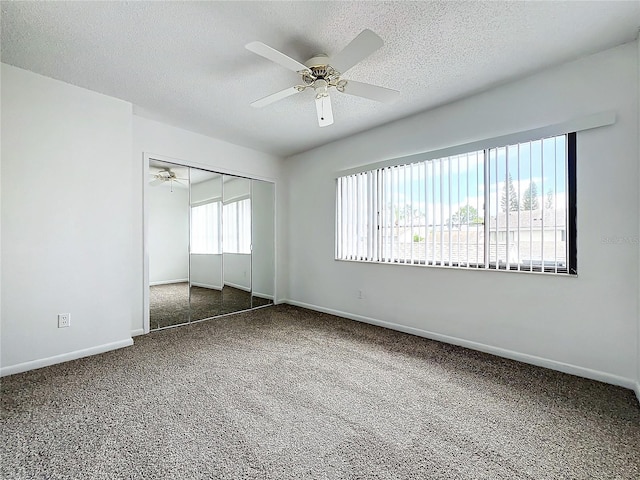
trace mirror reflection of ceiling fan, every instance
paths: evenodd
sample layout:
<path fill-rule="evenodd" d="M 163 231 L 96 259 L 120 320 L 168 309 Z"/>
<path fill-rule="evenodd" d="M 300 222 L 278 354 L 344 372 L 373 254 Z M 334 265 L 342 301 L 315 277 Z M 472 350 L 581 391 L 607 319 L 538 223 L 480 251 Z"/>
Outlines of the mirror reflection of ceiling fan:
<path fill-rule="evenodd" d="M 168 168 L 166 169 L 160 169 L 154 172 L 150 172 L 150 175 L 152 178 L 149 183 L 152 186 L 157 186 L 168 182 L 171 188 L 171 192 L 173 192 L 173 185 L 175 184 L 187 186 L 186 185 L 187 178 L 180 178 L 176 176 L 177 175 Z"/>
<path fill-rule="evenodd" d="M 399 95 L 399 91 L 342 78 L 343 74 L 384 45 L 384 41 L 371 30 L 365 29 L 340 52 L 331 58 L 325 54 L 317 54 L 303 64 L 261 42 L 252 42 L 244 46 L 249 50 L 299 74 L 302 83 L 273 94 L 251 103 L 252 107 L 262 107 L 311 88 L 314 92 L 318 122 L 320 127 L 331 125 L 333 121 L 333 115 L 329 93 L 330 89 L 334 88 L 339 92 L 361 97 L 381 102 L 393 102 Z"/>

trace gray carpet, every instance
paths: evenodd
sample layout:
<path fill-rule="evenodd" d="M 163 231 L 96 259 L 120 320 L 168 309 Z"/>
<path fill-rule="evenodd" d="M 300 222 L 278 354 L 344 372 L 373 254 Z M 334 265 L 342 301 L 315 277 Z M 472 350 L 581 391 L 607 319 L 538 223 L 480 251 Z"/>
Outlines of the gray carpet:
<path fill-rule="evenodd" d="M 1 477 L 8 479 L 466 479 L 640 479 L 640 409 L 632 391 L 468 350 L 289 306 L 276 306 L 137 337 L 133 347 L 5 378 L 2 382 L 2 452 Z"/>

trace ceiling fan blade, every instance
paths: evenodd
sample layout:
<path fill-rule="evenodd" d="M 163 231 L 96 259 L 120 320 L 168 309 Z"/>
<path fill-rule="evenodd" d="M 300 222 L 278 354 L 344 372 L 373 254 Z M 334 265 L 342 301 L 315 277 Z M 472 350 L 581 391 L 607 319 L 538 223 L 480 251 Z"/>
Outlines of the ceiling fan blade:
<path fill-rule="evenodd" d="M 348 70 L 367 57 L 384 45 L 383 40 L 376 34 L 370 30 L 365 29 L 340 52 L 330 59 L 331 66 L 339 72 L 343 74 Z"/>
<path fill-rule="evenodd" d="M 255 101 L 249 105 L 256 108 L 263 107 L 270 104 L 300 92 L 296 87 L 290 87 L 286 89 Z"/>
<path fill-rule="evenodd" d="M 320 97 L 321 98 L 316 97 L 316 106 L 318 122 L 319 126 L 322 127 L 331 125 L 334 122 L 330 97 L 328 95 Z"/>
<path fill-rule="evenodd" d="M 307 66 L 295 60 L 281 52 L 261 42 L 255 41 L 245 45 L 245 48 L 286 68 L 296 72 L 309 70 Z"/>
<path fill-rule="evenodd" d="M 165 182 L 163 181 L 165 180 L 158 178 L 157 178 L 154 180 L 149 182 L 150 185 L 153 186 L 157 186 Z"/>
<path fill-rule="evenodd" d="M 349 80 L 347 80 L 347 84 L 344 88 L 344 93 L 369 99 L 381 102 L 388 103 L 395 101 L 399 97 L 400 93 L 399 91 L 366 83 Z"/>

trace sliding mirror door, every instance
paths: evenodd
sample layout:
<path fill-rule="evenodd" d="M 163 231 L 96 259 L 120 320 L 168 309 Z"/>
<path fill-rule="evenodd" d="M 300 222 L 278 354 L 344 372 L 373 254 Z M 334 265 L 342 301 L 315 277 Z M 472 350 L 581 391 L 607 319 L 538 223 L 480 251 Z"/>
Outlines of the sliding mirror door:
<path fill-rule="evenodd" d="M 223 175 L 223 208 L 222 223 L 223 275 L 222 308 L 221 315 L 251 308 L 251 289 L 252 285 L 251 262 L 251 180 L 244 178 L 227 175 Z"/>
<path fill-rule="evenodd" d="M 222 266 L 222 175 L 214 172 L 190 168 L 190 212 L 191 216 L 190 229 L 190 292 L 191 322 L 216 316 L 222 314 L 222 289 L 223 285 Z"/>
<path fill-rule="evenodd" d="M 180 325 L 273 304 L 275 296 L 275 185 L 269 182 L 256 180 L 150 159 L 147 195 L 147 235 L 146 245 L 149 262 L 149 328 L 153 330 Z"/>
<path fill-rule="evenodd" d="M 257 180 L 251 180 L 252 186 L 252 256 L 252 308 L 271 304 L 274 302 L 275 284 L 275 187 L 273 183 Z"/>
<path fill-rule="evenodd" d="M 170 163 L 150 160 L 149 166 L 148 211 L 149 298 L 150 316 L 150 329 L 156 329 L 185 323 L 189 321 L 189 176 L 188 168 Z"/>

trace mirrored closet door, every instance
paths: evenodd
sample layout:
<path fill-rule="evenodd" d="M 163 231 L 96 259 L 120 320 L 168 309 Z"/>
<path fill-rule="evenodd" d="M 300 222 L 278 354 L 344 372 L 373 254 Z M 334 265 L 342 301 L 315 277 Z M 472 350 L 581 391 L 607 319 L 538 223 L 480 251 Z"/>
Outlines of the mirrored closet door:
<path fill-rule="evenodd" d="M 273 304 L 275 293 L 275 191 L 273 183 L 164 162 L 149 160 L 148 229 L 150 330 L 165 328 Z"/>
<path fill-rule="evenodd" d="M 155 329 L 188 323 L 190 306 L 189 299 L 189 169 L 183 166 L 152 160 L 149 166 L 148 211 L 148 231 L 147 248 L 149 259 L 149 284 L 150 328 Z"/>
<path fill-rule="evenodd" d="M 220 314 L 221 308 L 221 291 L 223 287 L 222 264 L 222 231 L 221 226 L 222 204 L 222 175 L 212 172 L 190 168 L 190 216 L 190 274 L 189 278 L 190 294 L 190 317 L 191 321 L 206 319 Z"/>

